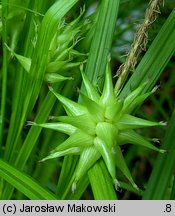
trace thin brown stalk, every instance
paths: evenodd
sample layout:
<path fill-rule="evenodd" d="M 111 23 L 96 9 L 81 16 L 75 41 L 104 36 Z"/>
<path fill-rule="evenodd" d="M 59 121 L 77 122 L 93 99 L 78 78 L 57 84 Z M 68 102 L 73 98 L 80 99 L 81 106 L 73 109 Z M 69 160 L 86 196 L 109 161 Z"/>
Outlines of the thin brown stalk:
<path fill-rule="evenodd" d="M 148 31 L 150 27 L 155 21 L 161 12 L 160 11 L 160 4 L 163 3 L 163 0 L 151 0 L 149 4 L 149 7 L 146 9 L 144 21 L 143 22 L 139 27 L 135 35 L 134 41 L 133 42 L 131 46 L 130 52 L 127 55 L 125 63 L 120 66 L 116 74 L 117 77 L 118 75 L 118 79 L 115 86 L 115 91 L 116 95 L 118 95 L 125 82 L 128 75 L 130 71 L 134 71 L 136 65 L 138 60 L 138 58 L 141 52 L 146 50 L 146 48 L 148 41 Z"/>

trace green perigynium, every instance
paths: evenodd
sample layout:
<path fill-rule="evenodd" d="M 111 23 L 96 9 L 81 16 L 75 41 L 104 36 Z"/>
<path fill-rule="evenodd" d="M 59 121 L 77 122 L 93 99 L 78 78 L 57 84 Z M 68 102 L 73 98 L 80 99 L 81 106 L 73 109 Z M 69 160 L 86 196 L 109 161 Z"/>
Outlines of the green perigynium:
<path fill-rule="evenodd" d="M 133 180 L 129 170 L 126 164 L 121 150 L 120 145 L 129 143 L 146 147 L 163 153 L 165 151 L 159 149 L 153 145 L 146 139 L 137 133 L 134 129 L 153 126 L 161 126 L 166 124 L 162 122 L 153 122 L 136 117 L 130 114 L 137 107 L 151 94 L 156 90 L 154 88 L 152 92 L 142 94 L 142 91 L 146 84 L 145 82 L 127 96 L 126 98 L 122 99 L 117 98 L 114 91 L 110 69 L 108 64 L 106 72 L 104 85 L 101 96 L 90 82 L 84 73 L 82 71 L 82 76 L 87 95 L 80 93 L 82 103 L 77 103 L 57 93 L 51 88 L 50 89 L 64 106 L 67 116 L 62 116 L 54 117 L 58 122 L 39 124 L 34 123 L 32 124 L 56 130 L 68 134 L 69 138 L 55 148 L 50 155 L 43 159 L 42 161 L 71 154 L 80 155 L 79 162 L 75 171 L 72 189 L 75 189 L 76 184 L 91 167 L 101 158 L 103 159 L 116 187 L 120 186 L 116 178 L 116 166 L 118 167 L 131 183 L 135 187 L 137 187 Z"/>
<path fill-rule="evenodd" d="M 88 26 L 90 22 L 88 19 L 83 20 L 81 19 L 84 13 L 84 8 L 76 19 L 69 23 L 64 20 L 60 20 L 60 22 L 57 28 L 57 31 L 50 43 L 49 51 L 48 54 L 47 65 L 45 73 L 45 81 L 49 83 L 55 83 L 73 79 L 71 74 L 70 69 L 74 68 L 78 66 L 79 67 L 82 62 L 86 61 L 87 54 L 81 53 L 76 49 L 76 45 L 81 41 L 84 35 L 89 27 Z M 8 50 L 11 52 L 12 56 L 15 56 L 25 70 L 30 73 L 30 70 L 32 62 L 32 58 L 26 57 L 15 53 L 13 49 L 6 44 Z M 38 36 L 38 32 L 36 30 L 35 34 L 35 38 L 39 37 Z M 35 48 L 36 41 L 30 44 Z"/>

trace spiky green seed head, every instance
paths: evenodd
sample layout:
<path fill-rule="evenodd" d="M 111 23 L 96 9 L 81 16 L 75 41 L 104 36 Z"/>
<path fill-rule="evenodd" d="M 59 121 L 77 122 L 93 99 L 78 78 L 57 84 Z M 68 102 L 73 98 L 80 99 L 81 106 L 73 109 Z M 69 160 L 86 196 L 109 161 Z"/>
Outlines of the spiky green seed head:
<path fill-rule="evenodd" d="M 83 39 L 83 35 L 87 30 L 87 23 L 82 20 L 81 19 L 82 16 L 84 12 L 84 10 L 82 10 L 79 17 L 78 17 L 70 23 L 65 23 L 65 20 L 61 20 L 57 28 L 57 31 L 54 36 L 50 44 L 49 50 L 47 58 L 47 62 L 45 76 L 45 81 L 51 84 L 64 81 L 67 80 L 71 80 L 73 75 L 70 71 L 73 68 L 79 67 L 81 63 L 86 61 L 87 54 L 83 53 L 78 52 L 80 51 L 75 50 L 75 46 Z M 14 52 L 13 48 L 11 46 L 11 48 L 7 46 L 8 49 L 11 53 L 11 55 L 16 57 L 16 58 L 25 70 L 30 73 L 30 69 L 32 64 L 32 62 L 31 58 L 20 55 Z M 69 71 L 68 77 L 64 75 L 63 77 L 62 73 L 66 71 Z M 38 35 L 38 32 L 36 32 L 36 39 Z"/>
<path fill-rule="evenodd" d="M 71 154 L 76 154 L 80 155 L 79 161 L 74 174 L 74 182 L 72 187 L 74 191 L 76 187 L 76 182 L 80 180 L 97 161 L 102 157 L 110 174 L 116 188 L 118 188 L 119 184 L 116 178 L 116 166 L 120 169 L 133 186 L 133 187 L 138 188 L 134 182 L 123 156 L 120 145 L 128 143 L 146 147 L 162 153 L 165 151 L 156 147 L 146 139 L 137 133 L 134 129 L 139 128 L 165 125 L 161 122 L 154 122 L 139 118 L 131 115 L 131 112 L 145 100 L 151 93 L 141 94 L 142 91 L 146 84 L 147 83 L 142 84 L 125 98 L 122 100 L 116 97 L 112 82 L 111 72 L 108 63 L 106 70 L 105 80 L 103 90 L 101 96 L 99 93 L 90 82 L 84 73 L 82 72 L 83 81 L 86 91 L 86 95 L 81 93 L 82 104 L 77 103 L 57 93 L 51 88 L 50 89 L 53 93 L 63 105 L 68 116 L 59 116 L 54 119 L 61 122 L 47 123 L 39 125 L 47 128 L 51 128 L 60 131 L 69 135 L 69 138 L 55 148 L 50 155 L 43 159 L 43 161 L 49 159 L 63 156 Z"/>

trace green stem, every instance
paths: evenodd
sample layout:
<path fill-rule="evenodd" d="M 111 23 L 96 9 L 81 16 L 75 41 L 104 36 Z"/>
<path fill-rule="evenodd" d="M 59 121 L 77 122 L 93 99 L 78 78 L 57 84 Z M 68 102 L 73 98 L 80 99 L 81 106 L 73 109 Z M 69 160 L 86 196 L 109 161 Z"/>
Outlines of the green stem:
<path fill-rule="evenodd" d="M 106 65 L 107 59 L 112 43 L 113 36 L 117 17 L 120 0 L 112 0 L 108 1 L 104 0 L 101 3 L 96 25 L 95 27 L 95 31 L 90 50 L 90 54 L 88 59 L 85 73 L 86 73 L 89 79 L 95 86 L 99 85 L 101 88 L 102 81 L 102 77 L 104 76 Z M 111 183 L 111 179 L 109 175 L 106 175 L 107 171 L 106 166 L 102 166 L 97 162 L 96 165 L 91 168 L 88 175 L 89 175 L 90 183 L 96 200 L 97 199 L 116 199 L 116 195 L 113 184 Z M 98 173 L 100 173 L 100 177 L 97 184 L 97 179 L 93 177 Z M 103 184 L 103 179 L 109 184 Z M 84 91 L 84 88 L 81 89 Z"/>
<path fill-rule="evenodd" d="M 157 200 L 164 199 L 165 195 L 166 195 L 167 189 L 171 179 L 174 174 L 175 164 L 175 159 L 174 154 L 175 156 L 175 151 L 174 144 L 175 144 L 174 140 L 175 128 L 174 124 L 175 120 L 175 109 L 170 120 L 169 124 L 162 147 L 163 148 L 167 150 L 167 153 L 158 155 L 154 168 L 148 183 L 147 188 L 144 194 L 143 199 L 147 199 L 152 200 L 152 199 Z"/>
<path fill-rule="evenodd" d="M 18 140 L 20 132 L 22 128 L 19 127 L 21 120 L 23 105 L 24 98 L 26 97 L 25 90 L 24 90 L 26 86 L 26 80 L 28 79 L 28 75 L 20 65 L 18 65 L 17 69 L 18 73 L 17 73 L 15 82 L 12 109 L 12 114 L 10 122 L 10 126 L 7 139 L 4 158 L 6 159 L 4 160 L 8 160 L 14 156 L 14 149 L 17 150 L 17 144 L 16 144 Z M 33 17 L 31 13 L 27 13 L 26 19 L 24 25 L 22 34 L 24 43 L 20 44 L 20 49 L 25 51 L 23 51 L 24 56 L 30 56 L 33 50 L 33 46 L 31 46 L 31 38 L 33 38 L 34 32 L 33 24 L 32 21 Z M 30 5 L 27 6 L 35 11 L 37 9 L 42 5 L 38 6 L 38 1 L 30 1 Z"/>
<path fill-rule="evenodd" d="M 8 4 L 7 6 L 8 0 L 3 0 L 2 3 L 2 30 L 3 48 L 3 57 L 2 74 L 2 85 L 1 102 L 1 106 L 0 123 L 0 149 L 2 148 L 3 138 L 4 130 L 5 116 L 7 92 L 7 74 L 8 76 L 7 67 L 9 59 L 9 57 L 6 46 L 5 45 L 7 42 L 7 28 L 6 21 L 8 13 Z"/>

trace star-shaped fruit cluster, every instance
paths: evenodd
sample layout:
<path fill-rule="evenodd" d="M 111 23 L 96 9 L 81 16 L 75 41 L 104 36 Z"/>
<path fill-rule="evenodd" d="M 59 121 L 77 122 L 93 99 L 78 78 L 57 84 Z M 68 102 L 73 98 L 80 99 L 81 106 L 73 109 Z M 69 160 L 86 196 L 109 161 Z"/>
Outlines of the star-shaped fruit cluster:
<path fill-rule="evenodd" d="M 131 115 L 134 109 L 141 105 L 146 98 L 155 91 L 155 87 L 150 93 L 142 93 L 146 83 L 142 84 L 128 95 L 125 99 L 120 99 L 115 95 L 112 81 L 112 77 L 109 64 L 108 63 L 106 70 L 104 85 L 101 95 L 91 83 L 82 71 L 82 77 L 84 85 L 86 91 L 86 95 L 80 92 L 81 103 L 77 103 L 57 93 L 51 88 L 50 89 L 62 104 L 66 112 L 67 116 L 60 116 L 53 118 L 59 122 L 40 124 L 33 123 L 36 125 L 57 130 L 70 136 L 61 144 L 60 144 L 45 158 L 42 161 L 63 156 L 75 154 L 76 155 L 80 155 L 78 164 L 74 174 L 73 189 L 75 189 L 76 184 L 88 171 L 101 157 L 104 161 L 116 188 L 120 186 L 116 176 L 116 168 L 117 166 L 136 189 L 137 187 L 133 180 L 122 153 L 120 145 L 125 144 L 133 144 L 146 147 L 162 153 L 166 151 L 156 147 L 147 139 L 137 133 L 135 129 L 139 128 L 165 125 L 165 122 L 154 122 L 139 118 Z"/>

